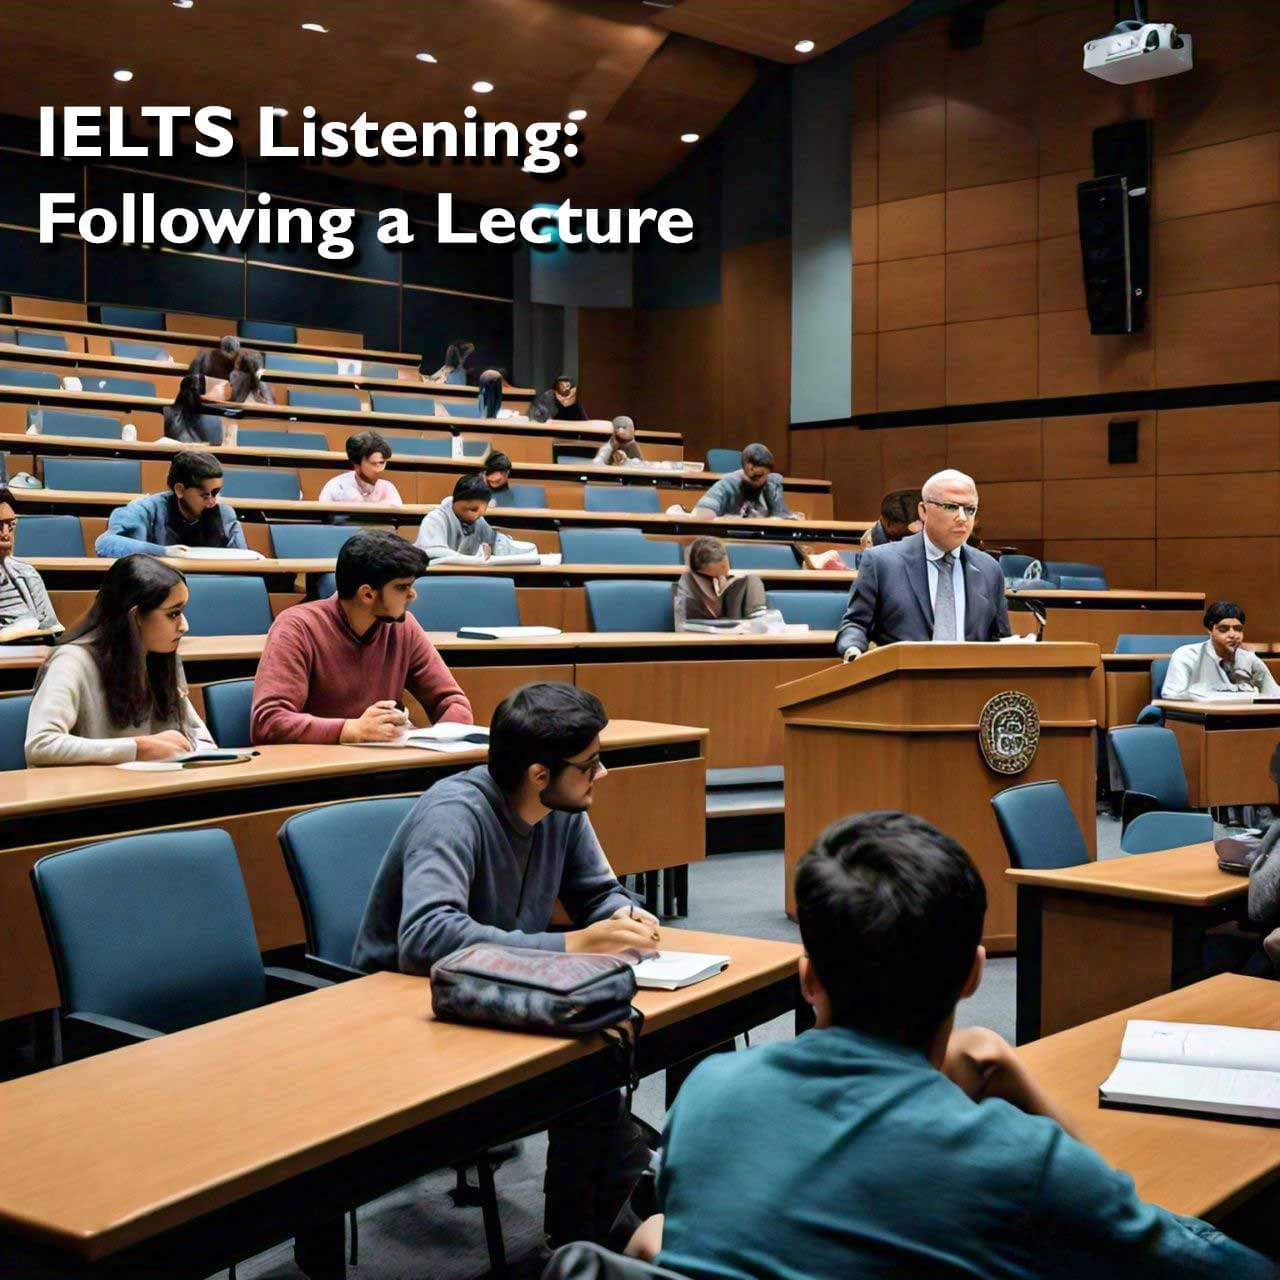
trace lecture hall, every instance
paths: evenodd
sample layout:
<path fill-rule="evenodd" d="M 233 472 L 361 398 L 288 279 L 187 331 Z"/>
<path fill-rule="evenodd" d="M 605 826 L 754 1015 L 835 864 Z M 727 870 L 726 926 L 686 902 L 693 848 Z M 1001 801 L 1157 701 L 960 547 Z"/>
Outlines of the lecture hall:
<path fill-rule="evenodd" d="M 0 8 L 0 1276 L 58 1280 L 1280 1280 L 1280 4 L 1278 0 L 49 0 Z"/>

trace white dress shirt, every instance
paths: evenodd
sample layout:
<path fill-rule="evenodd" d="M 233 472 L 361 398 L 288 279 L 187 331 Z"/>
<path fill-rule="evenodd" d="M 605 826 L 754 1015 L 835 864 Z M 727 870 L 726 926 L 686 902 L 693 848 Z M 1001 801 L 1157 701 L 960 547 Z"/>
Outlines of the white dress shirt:
<path fill-rule="evenodd" d="M 1233 682 L 1228 674 L 1228 664 L 1218 657 L 1211 640 L 1183 646 L 1173 653 L 1161 692 L 1162 698 L 1173 700 L 1184 698 L 1193 693 L 1204 694 L 1214 692 L 1245 691 L 1251 687 L 1263 697 L 1280 697 L 1280 687 L 1262 660 L 1254 653 L 1242 647 L 1236 652 L 1232 666 L 1247 677 L 1247 684 Z"/>
<path fill-rule="evenodd" d="M 965 641 L 966 598 L 963 567 L 960 546 L 953 551 L 952 579 L 956 619 L 955 635 L 958 641 Z M 940 568 L 938 564 L 945 552 L 934 544 L 926 533 L 922 533 L 926 554 L 929 593 L 936 617 L 936 606 Z"/>

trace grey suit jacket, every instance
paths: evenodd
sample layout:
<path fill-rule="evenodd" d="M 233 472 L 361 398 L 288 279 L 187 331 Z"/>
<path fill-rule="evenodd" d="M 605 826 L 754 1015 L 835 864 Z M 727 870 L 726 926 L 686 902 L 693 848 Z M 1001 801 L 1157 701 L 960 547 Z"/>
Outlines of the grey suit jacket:
<path fill-rule="evenodd" d="M 934 622 L 923 535 L 916 533 L 896 542 L 870 548 L 860 558 L 858 578 L 837 634 L 837 651 L 841 656 L 851 647 L 865 652 L 871 642 L 881 645 L 901 641 L 931 641 Z M 997 560 L 965 545 L 961 551 L 961 562 L 965 575 L 965 641 L 989 641 L 1011 634 L 1005 598 L 1005 582 Z"/>

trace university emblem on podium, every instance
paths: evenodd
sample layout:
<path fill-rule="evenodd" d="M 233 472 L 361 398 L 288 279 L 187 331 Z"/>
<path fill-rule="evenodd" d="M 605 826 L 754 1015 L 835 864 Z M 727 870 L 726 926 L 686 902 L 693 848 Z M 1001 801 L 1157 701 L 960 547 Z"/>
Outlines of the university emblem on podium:
<path fill-rule="evenodd" d="M 981 711 L 978 724 L 979 745 L 987 765 L 993 772 L 1014 776 L 1024 771 L 1034 759 L 1038 746 L 1040 734 L 1040 721 L 1035 703 L 1028 695 L 1015 691 L 1005 691 L 990 698 Z"/>

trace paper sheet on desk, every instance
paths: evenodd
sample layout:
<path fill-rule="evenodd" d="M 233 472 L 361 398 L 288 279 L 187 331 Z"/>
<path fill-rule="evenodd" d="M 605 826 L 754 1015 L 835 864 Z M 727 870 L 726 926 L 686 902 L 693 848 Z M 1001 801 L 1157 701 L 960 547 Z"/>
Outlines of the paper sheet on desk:
<path fill-rule="evenodd" d="M 467 752 L 488 745 L 489 731 L 486 726 L 460 724 L 452 722 L 444 722 L 433 726 L 413 729 L 403 738 L 394 742 L 374 742 L 358 744 L 363 746 L 386 749 L 412 748 L 446 754 Z"/>
<path fill-rule="evenodd" d="M 1036 643 L 1037 637 L 1033 634 L 1023 634 L 1021 635 L 1012 635 L 1000 638 L 998 642 L 1004 644 L 1025 643 Z"/>

